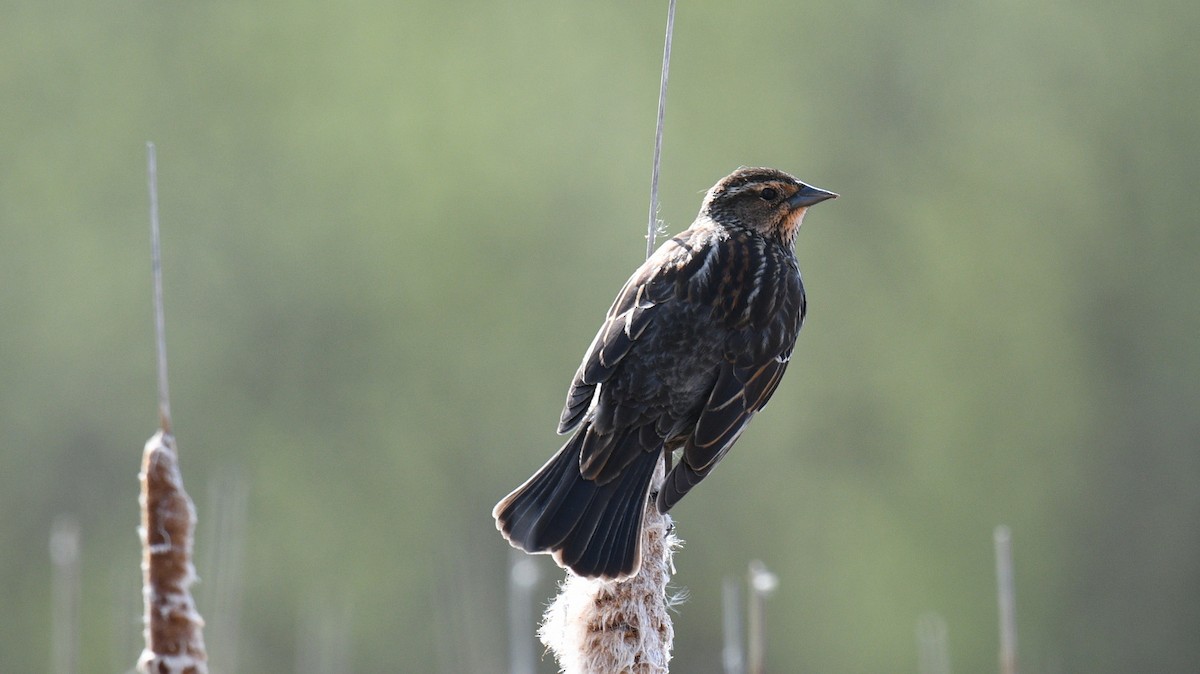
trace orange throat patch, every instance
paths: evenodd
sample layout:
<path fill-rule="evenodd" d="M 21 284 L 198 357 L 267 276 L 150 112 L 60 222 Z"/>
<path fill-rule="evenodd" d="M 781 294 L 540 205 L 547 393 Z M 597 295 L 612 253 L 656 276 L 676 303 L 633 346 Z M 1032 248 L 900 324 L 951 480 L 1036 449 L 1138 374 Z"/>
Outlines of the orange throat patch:
<path fill-rule="evenodd" d="M 787 215 L 780 226 L 780 232 L 781 238 L 785 241 L 790 242 L 794 241 L 795 236 L 800 228 L 808 207 L 802 207 L 796 209 Z"/>

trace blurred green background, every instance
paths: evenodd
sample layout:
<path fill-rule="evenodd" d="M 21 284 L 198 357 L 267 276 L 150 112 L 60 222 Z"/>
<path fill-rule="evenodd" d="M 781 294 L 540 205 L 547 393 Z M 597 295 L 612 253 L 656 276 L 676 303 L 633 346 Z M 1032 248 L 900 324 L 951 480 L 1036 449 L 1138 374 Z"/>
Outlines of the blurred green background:
<path fill-rule="evenodd" d="M 0 673 L 50 671 L 52 610 L 49 533 L 59 516 L 81 527 L 81 671 L 125 672 L 140 650 L 136 478 L 142 445 L 156 427 L 144 141 L 158 143 L 172 401 L 185 478 L 199 510 L 197 589 L 214 671 L 500 672 L 508 668 L 508 547 L 494 531 L 489 508 L 558 448 L 554 429 L 569 379 L 618 287 L 642 258 L 665 3 L 462 2 L 9 2 L 0 28 L 0 592 Z M 797 244 L 811 308 L 788 378 L 722 468 L 674 511 L 684 547 L 674 583 L 690 595 L 677 612 L 675 672 L 720 672 L 721 581 L 761 558 L 781 579 L 768 605 L 768 666 L 776 672 L 916 672 L 916 620 L 930 611 L 944 617 L 955 672 L 996 671 L 997 637 L 992 527 L 1013 528 L 1023 672 L 1195 672 L 1200 665 L 1200 188 L 1199 4 L 1189 0 L 852 1 L 679 3 L 664 150 L 661 215 L 672 234 L 690 223 L 705 188 L 739 165 L 774 165 L 844 196 L 812 212 Z M 541 557 L 536 602 L 549 598 L 559 571 Z"/>

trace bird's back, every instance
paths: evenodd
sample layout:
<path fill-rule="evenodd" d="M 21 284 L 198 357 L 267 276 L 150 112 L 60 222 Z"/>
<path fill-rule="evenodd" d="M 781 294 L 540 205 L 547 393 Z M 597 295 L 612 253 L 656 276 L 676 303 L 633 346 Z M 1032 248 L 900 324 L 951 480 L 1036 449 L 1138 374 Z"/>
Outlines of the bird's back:
<path fill-rule="evenodd" d="M 602 385 L 591 414 L 592 427 L 601 432 L 653 420 L 665 441 L 691 432 L 705 408 L 723 365 L 757 366 L 790 352 L 804 314 L 804 294 L 793 251 L 748 230 L 726 228 L 703 220 L 666 243 L 630 280 L 631 284 L 655 282 L 644 270 L 650 269 L 669 280 L 670 291 L 660 291 L 663 300 L 654 307 L 653 317 Z M 626 313 L 616 304 L 607 321 L 620 323 Z"/>

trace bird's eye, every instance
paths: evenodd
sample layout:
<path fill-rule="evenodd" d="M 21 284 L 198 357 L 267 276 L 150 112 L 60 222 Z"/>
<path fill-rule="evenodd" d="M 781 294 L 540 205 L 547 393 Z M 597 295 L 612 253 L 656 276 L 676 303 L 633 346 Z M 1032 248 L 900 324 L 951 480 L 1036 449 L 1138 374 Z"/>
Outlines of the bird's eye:
<path fill-rule="evenodd" d="M 778 191 L 774 188 L 768 187 L 761 190 L 759 194 L 760 198 L 766 201 L 772 201 L 776 199 L 778 195 Z"/>

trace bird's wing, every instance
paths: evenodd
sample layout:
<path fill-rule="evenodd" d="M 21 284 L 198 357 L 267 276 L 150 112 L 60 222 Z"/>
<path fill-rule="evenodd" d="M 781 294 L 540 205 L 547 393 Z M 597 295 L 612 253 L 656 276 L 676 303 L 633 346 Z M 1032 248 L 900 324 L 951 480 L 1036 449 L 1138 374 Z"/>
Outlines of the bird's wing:
<path fill-rule="evenodd" d="M 597 388 L 611 377 L 621 359 L 625 357 L 653 320 L 655 308 L 676 298 L 682 290 L 683 280 L 689 278 L 705 260 L 707 250 L 694 242 L 689 230 L 667 242 L 636 271 L 624 285 L 608 312 L 605 320 L 586 352 L 570 386 L 558 428 L 561 435 L 577 428 L 590 408 Z"/>
<path fill-rule="evenodd" d="M 672 470 L 660 492 L 658 506 L 664 513 L 696 484 L 705 477 L 730 449 L 753 416 L 765 406 L 777 388 L 791 357 L 795 341 L 806 314 L 806 301 L 802 283 L 793 258 L 780 256 L 777 264 L 770 267 L 776 271 L 759 282 L 766 285 L 752 293 L 757 299 L 746 313 L 752 317 L 749 327 L 731 336 L 720 372 L 692 433 L 685 441 L 681 460 Z"/>
<path fill-rule="evenodd" d="M 686 441 L 680 463 L 673 468 L 664 485 L 658 501 L 660 511 L 666 512 L 696 484 L 705 477 L 729 450 L 755 414 L 764 407 L 778 386 L 789 361 L 778 356 L 757 367 L 741 367 L 728 362 L 723 365 L 708 401 L 691 435 Z"/>

